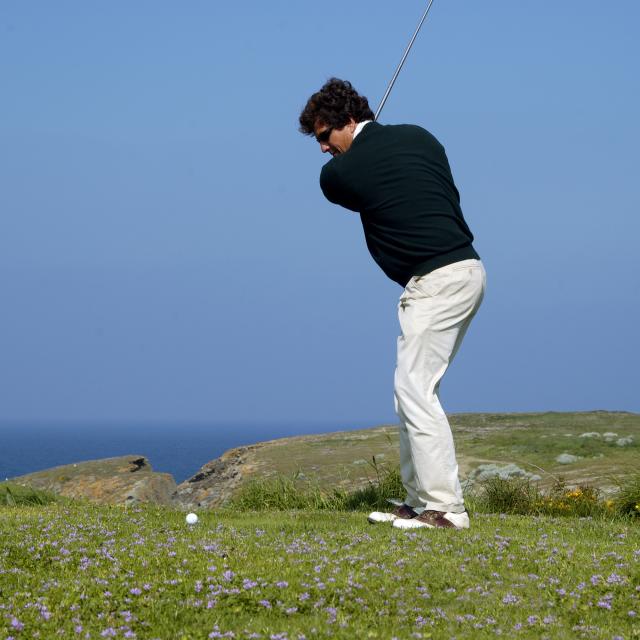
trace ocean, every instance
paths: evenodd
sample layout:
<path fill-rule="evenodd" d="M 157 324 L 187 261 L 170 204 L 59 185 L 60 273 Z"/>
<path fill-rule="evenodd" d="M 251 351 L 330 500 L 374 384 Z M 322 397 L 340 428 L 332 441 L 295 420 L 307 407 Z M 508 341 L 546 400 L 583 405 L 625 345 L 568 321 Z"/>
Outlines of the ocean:
<path fill-rule="evenodd" d="M 142 455 L 148 459 L 154 471 L 169 472 L 178 484 L 194 475 L 202 466 L 231 448 L 277 438 L 364 428 L 363 425 L 349 427 L 333 425 L 240 425 L 166 424 L 116 425 L 0 424 L 0 480 L 70 463 L 131 454 Z"/>

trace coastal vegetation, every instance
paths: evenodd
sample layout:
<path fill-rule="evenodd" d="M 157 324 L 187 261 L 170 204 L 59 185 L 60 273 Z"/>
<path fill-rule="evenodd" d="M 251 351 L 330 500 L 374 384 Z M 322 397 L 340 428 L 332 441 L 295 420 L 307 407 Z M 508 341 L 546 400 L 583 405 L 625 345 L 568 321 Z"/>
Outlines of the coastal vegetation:
<path fill-rule="evenodd" d="M 379 485 L 352 495 L 325 495 L 317 486 L 300 495 L 292 478 L 280 478 L 262 487 L 250 486 L 237 501 L 222 509 L 200 512 L 197 525 L 187 526 L 183 511 L 144 503 L 128 507 L 90 504 L 0 484 L 0 539 L 0 638 L 132 638 L 147 639 L 256 638 L 276 640 L 323 638 L 555 638 L 635 638 L 639 636 L 640 588 L 640 478 L 631 480 L 609 505 L 588 487 L 541 493 L 528 480 L 492 478 L 470 495 L 471 530 L 402 530 L 366 523 L 366 510 L 383 500 L 398 478 L 391 471 Z"/>
<path fill-rule="evenodd" d="M 387 525 L 368 525 L 367 511 L 389 508 L 388 500 L 403 497 L 392 427 L 286 439 L 238 451 L 219 478 L 211 473 L 203 483 L 234 476 L 224 493 L 229 497 L 221 507 L 150 503 L 137 499 L 118 504 L 99 504 L 11 481 L 0 484 L 0 640 L 67 638 L 85 639 L 195 640 L 213 638 L 255 638 L 260 640 L 486 638 L 629 640 L 640 637 L 640 475 L 637 469 L 639 415 L 596 412 L 587 414 L 473 415 L 453 416 L 454 432 L 462 463 L 463 487 L 471 521 L 470 530 L 399 530 Z M 196 510 L 200 520 L 192 526 L 184 522 L 187 510 Z M 146 471 L 125 471 L 134 477 Z"/>

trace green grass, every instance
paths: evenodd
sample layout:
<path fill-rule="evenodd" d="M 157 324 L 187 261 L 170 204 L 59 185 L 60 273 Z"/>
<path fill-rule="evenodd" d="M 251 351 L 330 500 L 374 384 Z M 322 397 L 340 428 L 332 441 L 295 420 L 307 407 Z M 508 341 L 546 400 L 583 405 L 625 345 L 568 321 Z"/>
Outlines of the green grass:
<path fill-rule="evenodd" d="M 264 480 L 251 480 L 244 485 L 230 503 L 231 508 L 242 510 L 288 510 L 292 509 L 333 510 L 370 510 L 388 506 L 388 499 L 395 499 L 404 492 L 398 468 L 388 468 L 378 464 L 374 458 L 370 466 L 375 474 L 364 488 L 349 492 L 340 488 L 325 489 L 314 479 L 303 478 L 298 473 L 290 475 L 280 475 Z"/>
<path fill-rule="evenodd" d="M 337 470 L 335 483 L 290 471 L 245 484 L 227 509 L 200 512 L 198 525 L 189 527 L 181 511 L 151 506 L 109 507 L 77 502 L 10 483 L 0 483 L 0 640 L 27 638 L 121 638 L 185 640 L 224 637 L 273 640 L 391 638 L 547 638 L 640 639 L 640 473 L 626 471 L 615 496 L 605 496 L 588 483 L 565 483 L 554 468 L 539 485 L 526 480 L 494 478 L 468 487 L 465 498 L 473 527 L 468 531 L 435 530 L 399 531 L 387 525 L 371 526 L 366 521 L 366 511 L 386 508 L 388 499 L 404 495 L 393 457 L 380 455 L 367 465 L 363 458 L 356 472 L 369 478 L 359 490 L 347 491 Z M 505 416 L 511 435 L 485 431 L 480 442 L 494 454 L 503 446 L 506 459 L 529 438 L 529 453 L 546 459 L 565 448 L 562 434 L 591 431 L 599 416 L 584 416 L 585 424 L 557 414 L 544 414 L 534 443 L 522 416 Z M 460 439 L 465 443 L 485 425 L 475 417 L 460 417 Z M 586 456 L 598 456 L 608 443 L 567 439 Z M 603 460 L 607 473 L 634 451 L 615 448 Z M 624 436 L 629 417 L 623 415 L 614 429 Z M 359 448 L 364 441 L 353 435 L 344 448 Z M 374 450 L 382 452 L 388 434 L 382 432 Z"/>
<path fill-rule="evenodd" d="M 617 482 L 610 477 L 613 471 L 620 478 L 635 471 L 640 450 L 640 414 L 595 411 L 580 413 L 490 414 L 454 414 L 449 416 L 454 436 L 461 478 L 469 478 L 480 465 L 491 463 L 502 465 L 514 463 L 527 472 L 542 475 L 541 485 L 548 490 L 559 475 L 565 476 L 568 483 L 576 486 L 586 483 L 610 492 Z M 242 476 L 244 481 L 252 478 L 262 481 L 267 477 L 292 476 L 300 472 L 326 489 L 338 488 L 346 490 L 367 485 L 371 472 L 366 462 L 375 454 L 379 462 L 394 465 L 399 463 L 398 429 L 395 424 L 370 429 L 299 437 L 272 442 L 245 452 L 246 462 Z M 606 432 L 616 432 L 620 438 L 632 436 L 633 443 L 619 447 L 614 440 L 607 443 L 602 435 Z M 571 464 L 556 463 L 556 458 L 564 453 L 575 455 L 579 459 Z M 602 436 L 597 438 L 580 438 L 582 433 L 597 432 Z"/>
<path fill-rule="evenodd" d="M 477 514 L 469 531 L 441 530 L 398 531 L 387 525 L 368 526 L 363 512 L 293 510 L 281 512 L 201 512 L 197 526 L 187 526 L 180 511 L 153 507 L 126 508 L 54 503 L 49 505 L 0 507 L 0 638 L 83 638 L 196 639 L 212 637 L 297 639 L 302 638 L 494 638 L 639 638 L 636 612 L 640 613 L 640 529 L 634 520 L 535 517 Z"/>
<path fill-rule="evenodd" d="M 640 473 L 636 473 L 630 477 L 623 483 L 620 484 L 620 490 L 615 501 L 619 512 L 631 515 L 636 517 L 640 517 Z"/>
<path fill-rule="evenodd" d="M 493 477 L 469 487 L 465 494 L 465 500 L 469 513 L 566 516 L 580 517 L 619 518 L 626 519 L 640 516 L 640 474 L 636 473 L 628 477 L 615 498 L 604 499 L 597 488 L 587 485 L 569 488 L 561 477 L 556 478 L 555 484 L 545 490 L 529 479 Z M 289 476 L 281 475 L 260 481 L 248 481 L 229 504 L 233 509 L 242 511 L 255 510 L 264 511 L 302 509 L 340 511 L 368 511 L 382 509 L 389 506 L 389 501 L 401 498 L 404 492 L 398 467 L 387 468 L 377 464 L 374 459 L 372 466 L 375 474 L 366 487 L 350 492 L 337 488 L 326 490 L 316 481 L 300 477 L 299 473 Z"/>
<path fill-rule="evenodd" d="M 22 486 L 11 482 L 0 482 L 0 505 L 14 506 L 25 505 L 43 505 L 61 501 L 64 502 L 64 500 L 52 493 Z"/>

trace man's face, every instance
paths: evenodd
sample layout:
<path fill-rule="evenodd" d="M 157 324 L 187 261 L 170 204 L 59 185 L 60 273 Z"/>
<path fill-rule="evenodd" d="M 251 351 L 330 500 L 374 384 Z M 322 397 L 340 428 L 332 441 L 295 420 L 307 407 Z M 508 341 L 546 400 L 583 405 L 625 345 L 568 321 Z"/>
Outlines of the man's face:
<path fill-rule="evenodd" d="M 314 128 L 315 136 L 323 153 L 330 152 L 332 156 L 344 153 L 349 149 L 353 141 L 353 135 L 357 123 L 352 118 L 349 123 L 340 129 L 336 129 L 328 126 L 321 122 L 317 122 Z"/>

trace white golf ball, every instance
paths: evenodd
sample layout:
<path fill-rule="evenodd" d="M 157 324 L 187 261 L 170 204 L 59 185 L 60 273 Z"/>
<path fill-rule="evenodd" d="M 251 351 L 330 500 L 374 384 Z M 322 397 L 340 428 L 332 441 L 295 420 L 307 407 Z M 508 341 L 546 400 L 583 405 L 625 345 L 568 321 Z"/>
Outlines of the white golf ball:
<path fill-rule="evenodd" d="M 198 519 L 198 516 L 194 513 L 188 513 L 186 517 L 186 522 L 189 524 L 193 524 L 197 523 Z"/>

